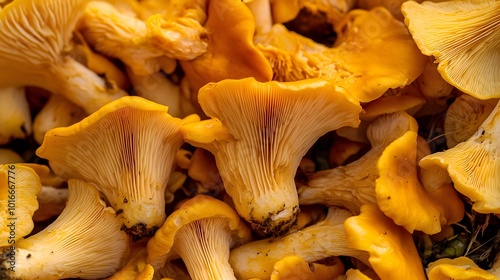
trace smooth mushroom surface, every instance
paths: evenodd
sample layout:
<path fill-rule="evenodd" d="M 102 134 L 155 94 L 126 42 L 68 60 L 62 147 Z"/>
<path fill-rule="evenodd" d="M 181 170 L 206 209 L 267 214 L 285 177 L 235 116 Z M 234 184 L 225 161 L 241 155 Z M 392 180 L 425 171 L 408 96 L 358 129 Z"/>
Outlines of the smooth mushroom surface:
<path fill-rule="evenodd" d="M 381 279 L 426 279 L 422 265 L 416 248 L 413 242 L 411 234 L 403 228 L 395 224 L 392 220 L 385 216 L 375 204 L 366 204 L 361 207 L 361 215 L 349 217 L 344 223 L 348 246 L 351 248 L 365 251 L 369 253 L 369 262 L 374 270 Z"/>

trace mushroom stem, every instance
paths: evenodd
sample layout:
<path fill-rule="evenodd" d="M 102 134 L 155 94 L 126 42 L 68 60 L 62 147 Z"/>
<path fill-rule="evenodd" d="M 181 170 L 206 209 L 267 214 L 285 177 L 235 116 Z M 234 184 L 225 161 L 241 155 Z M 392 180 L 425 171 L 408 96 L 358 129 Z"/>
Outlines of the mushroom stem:
<path fill-rule="evenodd" d="M 408 131 L 417 129 L 417 123 L 411 116 L 403 112 L 398 112 L 380 117 L 370 123 L 367 128 L 367 136 L 371 145 L 371 149 L 359 159 L 349 164 L 332 169 L 320 171 L 313 173 L 309 176 L 309 181 L 306 186 L 301 186 L 298 191 L 300 204 L 314 204 L 318 203 L 325 204 L 329 206 L 342 206 L 354 213 L 359 213 L 359 210 L 362 205 L 369 202 L 376 203 L 375 181 L 379 176 L 379 172 L 376 165 L 378 160 L 388 145 Z M 385 131 L 391 131 L 390 136 Z"/>
<path fill-rule="evenodd" d="M 351 256 L 357 258 L 368 265 L 368 253 L 348 248 L 347 240 L 343 224 L 346 219 L 352 215 L 346 210 L 334 208 L 330 208 L 326 219 L 316 224 L 285 236 L 279 239 L 274 239 L 270 238 L 256 241 L 245 244 L 232 250 L 230 254 L 229 262 L 233 268 L 238 279 L 247 279 L 252 278 L 269 279 L 273 269 L 273 265 L 285 256 L 294 255 L 300 256 L 307 262 L 313 262 L 325 258 L 333 256 Z"/>
<path fill-rule="evenodd" d="M 195 221 L 183 227 L 178 231 L 173 248 L 181 257 L 184 261 L 190 275 L 193 280 L 199 280 L 236 279 L 233 270 L 228 262 L 231 243 L 231 235 L 229 231 L 221 231 L 220 228 L 223 228 L 227 222 L 224 218 L 215 218 L 213 219 L 204 219 Z"/>
<path fill-rule="evenodd" d="M 255 21 L 256 28 L 255 33 L 258 34 L 264 34 L 270 32 L 273 24 L 273 20 L 272 19 L 270 1 L 268 0 L 254 0 L 245 4 L 248 5 L 247 6 L 253 14 Z"/>
<path fill-rule="evenodd" d="M 107 81 L 72 58 L 66 57 L 53 65 L 50 69 L 53 75 L 51 79 L 57 76 L 57 80 L 66 81 L 59 83 L 51 83 L 48 90 L 54 93 L 64 94 L 66 98 L 75 104 L 81 106 L 88 113 L 92 113 L 96 111 L 104 105 L 127 94 L 112 83 L 108 83 Z"/>
<path fill-rule="evenodd" d="M 14 138 L 25 138 L 31 133 L 32 127 L 29 105 L 26 99 L 24 88 L 20 87 L 9 87 L 0 89 L 0 122 L 1 126 L 0 133 L 0 146 L 7 143 Z"/>

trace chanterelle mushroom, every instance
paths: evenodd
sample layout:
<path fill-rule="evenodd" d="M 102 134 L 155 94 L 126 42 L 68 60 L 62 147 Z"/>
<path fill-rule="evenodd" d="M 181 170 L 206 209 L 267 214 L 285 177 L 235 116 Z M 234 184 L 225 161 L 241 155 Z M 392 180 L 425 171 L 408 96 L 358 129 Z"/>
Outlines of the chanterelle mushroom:
<path fill-rule="evenodd" d="M 329 209 L 326 219 L 303 229 L 289 234 L 281 238 L 277 239 L 270 238 L 251 242 L 243 245 L 232 250 L 230 256 L 229 261 L 233 268 L 238 279 L 248 279 L 252 278 L 269 279 L 273 270 L 273 265 L 285 256 L 296 255 L 303 258 L 307 262 L 311 262 L 334 256 L 349 256 L 357 258 L 368 265 L 368 253 L 349 248 L 344 230 L 344 221 L 353 215 L 346 210 L 335 208 L 333 207 Z"/>
<path fill-rule="evenodd" d="M 327 132 L 343 126 L 358 126 L 361 107 L 330 83 L 324 80 L 315 79 L 286 83 L 275 82 L 261 83 L 252 78 L 238 80 L 225 80 L 218 83 L 210 83 L 199 91 L 199 102 L 205 113 L 212 119 L 186 125 L 183 130 L 185 140 L 195 146 L 206 149 L 213 154 L 227 193 L 232 197 L 237 211 L 245 219 L 251 223 L 254 228 L 267 234 L 282 235 L 295 223 L 299 208 L 294 176 L 301 159 L 317 139 Z"/>
<path fill-rule="evenodd" d="M 0 246 L 16 246 L 16 241 L 21 238 L 27 235 L 33 230 L 34 226 L 32 216 L 39 206 L 36 196 L 40 193 L 42 186 L 39 178 L 35 171 L 28 167 L 17 164 L 0 164 Z"/>
<path fill-rule="evenodd" d="M 269 61 L 273 69 L 273 80 L 284 81 L 293 81 L 308 78 L 324 78 L 345 89 L 356 99 L 363 102 L 367 102 L 377 99 L 388 89 L 405 86 L 415 80 L 423 70 L 426 62 L 426 57 L 422 55 L 412 39 L 405 25 L 395 19 L 386 9 L 379 7 L 370 11 L 360 10 L 351 10 L 335 28 L 339 37 L 332 48 L 328 48 L 304 37 L 289 31 L 283 25 L 274 25 L 271 32 L 255 38 L 255 42 L 257 47 Z"/>
<path fill-rule="evenodd" d="M 25 239 L 18 240 L 15 245 L 0 256 L 0 279 L 50 279 L 73 278 L 95 279 L 108 276 L 118 269 L 123 263 L 129 249 L 129 237 L 125 232 L 120 230 L 121 226 L 120 220 L 115 217 L 115 211 L 106 205 L 99 197 L 99 192 L 92 185 L 79 180 L 69 180 L 69 194 L 67 206 L 58 218 L 50 225 L 43 230 Z M 9 253 L 15 254 L 15 260 L 12 265 L 9 261 Z"/>
<path fill-rule="evenodd" d="M 405 23 L 412 34 L 417 45 L 423 54 L 435 57 L 438 64 L 438 71 L 445 80 L 462 91 L 480 99 L 500 98 L 500 57 L 498 53 L 500 38 L 500 2 L 495 0 L 459 0 L 435 3 L 431 1 L 426 1 L 420 4 L 413 1 L 408 1 L 402 4 L 401 10 L 405 18 Z"/>
<path fill-rule="evenodd" d="M 425 279 L 424 271 L 416 248 L 411 234 L 401 227 L 396 225 L 392 220 L 385 216 L 375 204 L 366 204 L 361 207 L 361 214 L 347 219 L 344 224 L 348 244 L 350 248 L 366 251 L 370 254 L 369 262 L 377 274 L 382 279 L 392 280 L 407 279 Z"/>
<path fill-rule="evenodd" d="M 111 4 L 103 1 L 91 1 L 86 7 L 80 23 L 79 28 L 86 40 L 95 48 L 99 51 L 109 56 L 118 58 L 131 68 L 134 75 L 148 75 L 156 73 L 161 70 L 168 73 L 173 71 L 176 64 L 173 59 L 192 59 L 203 53 L 206 49 L 206 42 L 198 38 L 194 38 L 188 43 L 183 41 L 187 40 L 181 34 L 177 34 L 174 26 L 166 27 L 164 31 L 159 24 L 159 29 L 166 34 L 176 34 L 177 42 L 180 46 L 189 45 L 191 48 L 160 48 L 153 39 L 153 34 L 149 31 L 145 21 L 133 16 L 122 13 Z"/>
<path fill-rule="evenodd" d="M 43 144 L 37 151 L 38 155 L 47 159 L 55 173 L 65 178 L 78 178 L 94 183 L 99 190 L 104 193 L 111 205 L 122 219 L 125 230 L 138 237 L 151 236 L 165 221 L 165 190 L 172 168 L 176 152 L 183 142 L 181 131 L 182 120 L 172 117 L 167 113 L 168 107 L 160 105 L 142 98 L 129 96 L 113 101 L 83 120 L 69 127 L 56 128 L 47 132 Z"/>
<path fill-rule="evenodd" d="M 439 168 L 446 169 L 453 182 L 455 189 L 469 198 L 474 202 L 473 209 L 478 212 L 483 213 L 500 213 L 500 187 L 498 177 L 500 170 L 500 151 L 498 142 L 500 133 L 500 101 L 474 134 L 467 140 L 458 144 L 454 147 L 443 152 L 434 153 L 423 158 L 419 163 L 421 168 L 428 170 Z"/>
<path fill-rule="evenodd" d="M 105 104 L 127 94 L 117 87 L 109 87 L 105 80 L 66 54 L 75 25 L 88 1 L 84 0 L 20 0 L 13 2 L 0 11 L 0 65 L 0 87 L 13 86 L 17 87 L 30 85 L 40 87 L 57 94 L 62 94 L 74 103 L 82 107 L 89 113 L 93 112 Z"/>
<path fill-rule="evenodd" d="M 252 239 L 251 232 L 238 215 L 229 205 L 217 199 L 203 195 L 198 195 L 184 203 L 168 217 L 164 224 L 148 242 L 148 261 L 153 267 L 158 268 L 162 267 L 166 261 L 181 257 L 185 264 L 192 279 L 196 280 L 209 279 L 213 280 L 222 279 L 235 279 L 233 271 L 228 261 L 230 248 L 246 243 Z"/>
<path fill-rule="evenodd" d="M 207 33 L 207 51 L 193 60 L 181 60 L 180 64 L 185 73 L 191 87 L 192 99 L 191 101 L 197 105 L 196 98 L 199 88 L 210 82 L 218 82 L 224 79 L 238 79 L 252 77 L 261 82 L 271 81 L 272 75 L 272 71 L 264 56 L 260 53 L 253 43 L 253 37 L 255 29 L 255 22 L 252 14 L 245 4 L 238 0 L 212 0 L 208 2 L 207 20 L 204 26 Z"/>
<path fill-rule="evenodd" d="M 417 131 L 417 123 L 411 116 L 403 112 L 398 112 L 380 117 L 370 123 L 367 128 L 367 136 L 371 145 L 371 149 L 365 154 L 357 160 L 344 166 L 340 166 L 332 169 L 320 171 L 310 174 L 306 185 L 300 187 L 298 191 L 300 204 L 314 204 L 318 203 L 330 206 L 341 206 L 346 208 L 354 213 L 358 213 L 361 206 L 366 203 L 376 203 L 375 186 L 375 181 L 379 176 L 379 172 L 376 165 L 385 148 L 409 130 Z"/>

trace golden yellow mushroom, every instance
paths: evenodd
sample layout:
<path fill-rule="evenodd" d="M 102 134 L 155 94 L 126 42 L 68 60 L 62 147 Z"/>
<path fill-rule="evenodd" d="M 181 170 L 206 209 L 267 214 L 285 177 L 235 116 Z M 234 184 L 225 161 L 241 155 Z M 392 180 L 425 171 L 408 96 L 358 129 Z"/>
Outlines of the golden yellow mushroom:
<path fill-rule="evenodd" d="M 34 223 L 32 219 L 34 212 L 38 209 L 39 205 L 37 200 L 37 196 L 41 191 L 42 187 L 39 177 L 33 169 L 19 164 L 0 164 L 0 246 L 10 248 L 16 247 L 17 240 L 22 238 L 30 233 L 34 227 Z"/>
<path fill-rule="evenodd" d="M 500 98 L 500 72 L 499 68 L 500 58 L 498 54 L 498 42 L 500 38 L 500 18 L 499 14 L 500 2 L 495 0 L 478 1 L 474 0 L 459 0 L 435 3 L 431 1 L 426 1 L 420 4 L 413 1 L 403 3 L 401 10 L 405 18 L 405 23 L 412 34 L 415 42 L 423 54 L 435 57 L 439 72 L 446 81 L 464 92 L 480 99 Z"/>
<path fill-rule="evenodd" d="M 455 100 L 448 108 L 444 123 L 444 130 L 446 137 L 447 148 L 453 148 L 458 144 L 467 140 L 474 134 L 494 109 L 499 100 L 495 99 L 481 100 L 466 94 L 464 94 L 455 99 Z"/>
<path fill-rule="evenodd" d="M 369 262 L 374 270 L 380 278 L 385 280 L 414 279 L 426 279 L 422 265 L 416 248 L 410 233 L 402 227 L 398 226 L 389 218 L 385 216 L 375 204 L 366 204 L 361 207 L 361 214 L 347 219 L 344 224 L 348 247 L 369 252 Z"/>
<path fill-rule="evenodd" d="M 69 183 L 69 194 L 67 206 L 58 218 L 51 224 L 40 232 L 25 239 L 18 240 L 13 249 L 4 251 L 0 258 L 2 269 L 2 279 L 50 279 L 73 278 L 95 279 L 109 276 L 122 266 L 129 250 L 129 237 L 121 228 L 121 221 L 115 217 L 116 212 L 102 201 L 97 190 L 93 185 L 79 180 L 71 179 Z M 9 252 L 16 254 L 14 264 L 9 263 Z M 13 270 L 8 269 L 13 266 Z"/>
<path fill-rule="evenodd" d="M 257 47 L 269 61 L 273 70 L 273 80 L 284 81 L 292 81 L 320 77 L 328 80 L 349 92 L 353 97 L 362 102 L 368 102 L 376 99 L 389 89 L 401 87 L 411 83 L 418 77 L 423 70 L 426 62 L 426 57 L 421 54 L 404 24 L 396 20 L 386 9 L 380 7 L 369 11 L 361 10 L 351 10 L 335 27 L 338 37 L 333 48 L 328 48 L 300 35 L 289 31 L 282 25 L 274 25 L 270 33 L 254 38 Z"/>
<path fill-rule="evenodd" d="M 245 219 L 256 229 L 267 234 L 282 235 L 295 223 L 299 208 L 294 176 L 301 159 L 318 138 L 327 132 L 343 126 L 356 126 L 359 122 L 358 116 L 361 110 L 357 102 L 349 99 L 333 85 L 325 80 L 315 79 L 286 83 L 275 82 L 261 83 L 252 78 L 238 80 L 227 80 L 217 83 L 210 83 L 199 91 L 199 101 L 204 111 L 211 119 L 183 126 L 184 140 L 195 146 L 203 148 L 214 154 L 219 172 L 222 178 L 226 192 L 232 197 L 237 211 Z"/>
<path fill-rule="evenodd" d="M 106 197 L 121 219 L 125 230 L 137 237 L 150 236 L 162 225 L 166 217 L 165 210 L 165 191 L 173 166 L 175 154 L 183 142 L 181 131 L 182 120 L 172 117 L 167 113 L 168 107 L 137 97 L 130 96 L 121 98 L 106 105 L 85 119 L 69 127 L 56 128 L 47 132 L 43 144 L 37 151 L 37 155 L 47 159 L 55 173 L 65 178 L 77 178 L 93 183 Z M 166 192 L 167 198 L 172 198 L 173 194 Z"/>
<path fill-rule="evenodd" d="M 497 105 L 475 133 L 467 140 L 458 144 L 454 147 L 443 152 L 434 153 L 423 158 L 419 163 L 422 169 L 430 170 L 440 168 L 447 171 L 453 182 L 455 189 L 469 198 L 474 202 L 473 209 L 478 212 L 483 213 L 500 213 L 500 182 L 497 177 L 500 171 L 500 149 L 498 149 L 498 136 L 500 132 L 499 128 L 500 114 L 500 102 Z"/>
<path fill-rule="evenodd" d="M 84 109 L 88 113 L 92 113 L 105 104 L 127 94 L 116 86 L 108 84 L 96 74 L 65 53 L 71 48 L 70 43 L 72 33 L 83 10 L 88 0 L 73 0 L 69 1 L 57 0 L 53 1 L 41 0 L 22 0 L 13 2 L 0 11 L 0 73 L 0 87 L 12 86 L 16 87 L 29 86 L 36 86 L 57 94 L 62 94 L 71 101 Z"/>
<path fill-rule="evenodd" d="M 230 249 L 236 246 L 246 243 L 252 239 L 251 232 L 232 208 L 220 200 L 204 195 L 198 195 L 185 202 L 169 216 L 163 225 L 149 241 L 147 245 L 147 262 L 157 269 L 164 266 L 166 262 L 180 257 L 184 262 L 192 279 L 196 280 L 207 279 L 235 279 L 233 271 L 228 261 Z"/>
<path fill-rule="evenodd" d="M 200 88 L 210 82 L 218 82 L 225 79 L 238 79 L 250 77 L 254 77 L 257 81 L 263 82 L 270 81 L 272 77 L 272 70 L 264 57 L 253 44 L 253 37 L 255 29 L 255 23 L 253 15 L 247 7 L 239 0 L 211 0 L 208 5 L 208 17 L 204 26 L 208 42 L 207 51 L 193 60 L 181 60 L 180 63 L 188 81 L 191 89 L 191 102 L 197 106 L 197 94 Z M 225 28 L 230 25 L 232 28 Z"/>
<path fill-rule="evenodd" d="M 368 255 L 364 252 L 348 247 L 346 232 L 344 232 L 344 221 L 353 215 L 349 212 L 339 208 L 331 207 L 325 220 L 320 221 L 313 225 L 289 234 L 277 239 L 271 238 L 254 241 L 243 245 L 232 250 L 230 256 L 229 261 L 234 270 L 235 274 L 238 279 L 247 279 L 252 278 L 269 279 L 273 271 L 274 264 L 285 257 L 295 255 L 300 257 L 305 261 L 309 263 L 333 256 L 348 256 L 357 258 L 368 265 Z"/>
<path fill-rule="evenodd" d="M 489 271 L 482 269 L 470 259 L 467 257 L 460 257 L 453 259 L 443 258 L 429 264 L 426 270 L 427 276 L 429 280 L 491 280 L 498 279 L 499 275 L 495 275 Z"/>

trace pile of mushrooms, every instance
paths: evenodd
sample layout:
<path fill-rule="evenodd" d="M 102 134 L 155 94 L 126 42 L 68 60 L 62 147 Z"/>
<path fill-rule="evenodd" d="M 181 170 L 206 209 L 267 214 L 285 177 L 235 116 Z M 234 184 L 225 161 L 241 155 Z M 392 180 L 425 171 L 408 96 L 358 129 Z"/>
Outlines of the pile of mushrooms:
<path fill-rule="evenodd" d="M 286 1 L 280 0 L 0 0 L 0 279 L 117 279 L 124 280 L 197 279 L 280 280 L 373 279 L 500 279 L 500 87 L 500 0 L 413 1 L 315 0 Z M 472 251 L 484 246 L 481 261 L 470 256 L 471 247 L 481 239 L 481 234 L 492 238 Z M 466 221 L 476 221 L 473 217 L 486 217 L 481 229 L 467 228 Z"/>

